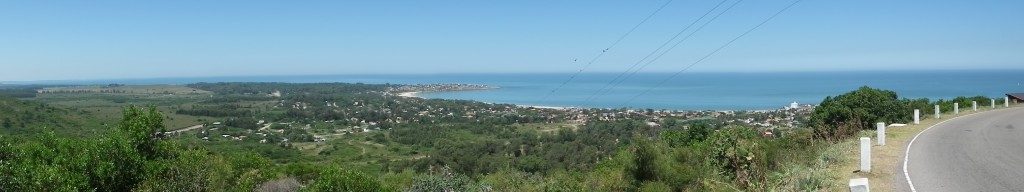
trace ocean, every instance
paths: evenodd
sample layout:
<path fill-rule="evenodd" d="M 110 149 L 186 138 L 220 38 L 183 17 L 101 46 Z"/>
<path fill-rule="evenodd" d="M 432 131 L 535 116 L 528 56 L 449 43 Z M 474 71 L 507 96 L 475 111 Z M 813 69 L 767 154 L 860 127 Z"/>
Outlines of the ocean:
<path fill-rule="evenodd" d="M 15 82 L 21 84 L 33 83 L 50 84 L 106 84 L 111 83 L 134 84 L 184 84 L 198 82 L 285 82 L 298 83 L 323 82 L 418 84 L 447 83 L 483 84 L 499 87 L 491 90 L 419 93 L 420 97 L 431 98 L 475 100 L 482 102 L 554 107 L 643 108 L 681 110 L 744 110 L 777 109 L 795 102 L 803 104 L 817 104 L 825 97 L 851 91 L 863 85 L 895 91 L 902 97 L 913 98 L 948 99 L 958 96 L 976 96 L 1003 97 L 1005 93 L 1024 92 L 1024 70 L 973 70 L 969 71 L 869 71 L 847 72 L 783 72 L 761 73 L 685 73 L 668 80 L 669 73 L 641 73 L 614 86 L 610 83 L 619 73 L 584 73 L 562 86 L 573 74 L 568 73 L 514 74 L 414 74 L 392 75 L 321 75 L 221 77 L 61 81 Z"/>

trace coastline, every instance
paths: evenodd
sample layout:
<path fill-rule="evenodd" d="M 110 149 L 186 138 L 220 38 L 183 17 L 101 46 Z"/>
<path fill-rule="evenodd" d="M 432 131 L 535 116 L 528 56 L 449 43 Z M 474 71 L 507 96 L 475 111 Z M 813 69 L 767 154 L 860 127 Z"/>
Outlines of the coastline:
<path fill-rule="evenodd" d="M 408 98 L 431 99 L 421 95 L 421 93 L 434 92 L 451 92 L 472 91 L 496 89 L 499 88 L 485 85 L 463 84 L 431 84 L 429 85 L 421 85 L 405 86 L 395 90 L 389 90 L 400 97 Z M 743 111 L 747 112 L 762 113 L 773 112 L 783 110 L 789 110 L 789 107 L 783 107 L 781 108 L 740 109 L 705 109 L 699 110 L 673 109 L 669 111 L 711 111 L 729 113 L 734 113 Z M 503 103 L 504 104 L 510 104 L 520 108 L 550 109 L 553 110 L 585 110 L 590 108 L 575 106 L 562 106 L 540 105 L 527 104 Z M 471 100 L 473 101 L 491 104 L 502 103 L 500 102 L 491 102 L 476 100 Z M 645 110 L 654 108 L 628 108 L 631 110 Z M 813 105 L 809 106 L 802 105 L 796 108 L 813 108 Z M 600 109 L 618 109 L 616 108 L 597 108 Z M 449 99 L 447 98 L 434 98 L 437 99 Z M 662 111 L 670 109 L 659 109 Z"/>
<path fill-rule="evenodd" d="M 583 109 L 587 108 L 573 107 L 566 107 L 552 106 L 538 105 L 516 104 L 512 104 L 517 107 L 524 108 L 550 109 L 557 110 L 564 110 Z M 720 112 L 733 113 L 738 111 L 759 112 L 768 112 L 777 111 L 781 109 L 757 109 L 755 110 L 680 110 L 683 111 L 713 111 Z M 401 92 L 396 95 L 402 97 L 410 98 L 429 99 L 419 95 L 422 91 L 410 91 L 406 92 Z M 486 103 L 491 104 L 495 104 L 491 102 L 480 101 L 474 100 L 474 101 Z"/>
<path fill-rule="evenodd" d="M 421 98 L 422 99 L 424 97 L 421 97 L 417 94 L 421 93 L 417 91 L 412 91 L 410 92 L 402 92 L 398 94 L 398 96 L 403 97 L 417 98 Z"/>
<path fill-rule="evenodd" d="M 515 104 L 515 106 L 525 108 L 551 109 L 560 110 L 576 109 L 576 107 L 561 107 L 553 106 L 531 105 L 527 105 Z M 418 91 L 411 91 L 407 92 L 400 92 L 397 96 L 409 98 L 413 98 L 428 99 L 419 95 L 422 92 Z M 491 104 L 489 102 L 485 102 L 483 103 L 487 103 Z"/>
<path fill-rule="evenodd" d="M 533 105 L 527 105 L 515 104 L 516 106 L 524 108 L 530 108 L 547 109 L 564 110 L 573 109 L 577 109 L 579 108 L 573 107 L 563 107 L 551 106 Z"/>

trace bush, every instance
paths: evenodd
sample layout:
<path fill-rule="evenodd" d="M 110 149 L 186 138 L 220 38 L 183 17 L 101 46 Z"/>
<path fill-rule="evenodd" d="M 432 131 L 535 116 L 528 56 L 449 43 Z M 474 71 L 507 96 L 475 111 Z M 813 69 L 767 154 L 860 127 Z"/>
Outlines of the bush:
<path fill-rule="evenodd" d="M 123 135 L 136 149 L 142 155 L 148 159 L 153 159 L 163 155 L 167 151 L 161 151 L 161 147 L 159 142 L 161 134 L 166 131 L 163 122 L 164 116 L 157 110 L 155 106 L 148 107 L 148 110 L 135 106 L 128 106 L 123 111 L 123 118 L 118 125 L 118 129 L 121 133 L 114 133 Z"/>
<path fill-rule="evenodd" d="M 710 124 L 701 122 L 702 123 L 697 123 L 689 124 L 685 130 L 673 130 L 665 131 L 661 133 L 661 139 L 668 143 L 671 146 L 677 147 L 680 146 L 689 146 L 699 142 L 703 142 L 715 129 Z"/>
<path fill-rule="evenodd" d="M 912 110 L 907 102 L 899 100 L 897 94 L 892 91 L 876 89 L 868 87 L 862 87 L 857 90 L 834 97 L 827 97 L 815 110 L 811 117 L 811 124 L 815 129 L 815 135 L 820 138 L 831 140 L 835 140 L 845 138 L 853 135 L 856 131 L 864 129 L 874 129 L 874 122 L 885 122 L 889 123 L 900 122 L 905 122 L 911 118 Z"/>
<path fill-rule="evenodd" d="M 265 183 L 272 183 L 272 180 L 278 178 L 276 173 L 269 172 L 265 172 L 258 169 L 253 170 L 245 171 L 244 172 L 236 170 L 236 172 L 240 172 L 241 174 L 237 176 L 235 183 L 231 188 L 235 191 L 252 191 L 260 189 L 264 186 Z M 278 187 L 271 187 L 269 188 L 284 189 L 284 187 L 276 188 Z M 296 186 L 295 189 L 299 189 Z"/>
<path fill-rule="evenodd" d="M 146 181 L 141 184 L 138 190 L 143 191 L 218 191 L 227 189 L 233 177 L 231 166 L 225 159 L 219 156 L 210 154 L 204 150 L 186 150 L 177 155 L 175 158 L 166 160 L 160 163 L 163 167 L 148 177 Z"/>
<path fill-rule="evenodd" d="M 487 186 L 492 190 L 497 191 L 544 191 L 544 178 L 540 175 L 512 170 L 502 170 L 485 176 L 481 181 L 481 183 Z"/>
<path fill-rule="evenodd" d="M 93 149 L 91 145 L 79 143 L 75 140 L 56 138 L 52 132 L 47 132 L 30 140 L 10 139 L 10 140 L 0 137 L 0 191 L 73 191 L 91 189 L 89 185 L 93 178 L 89 175 L 83 174 L 91 161 L 88 154 Z"/>
<path fill-rule="evenodd" d="M 988 106 L 991 104 L 991 98 L 983 96 L 965 97 L 961 96 L 948 100 L 939 100 L 934 103 L 929 105 L 928 111 L 933 110 L 932 105 L 939 105 L 942 112 L 950 112 L 954 110 L 954 103 L 959 103 L 960 109 L 962 112 L 966 109 L 970 109 L 972 101 L 978 101 L 978 108 Z"/>
<path fill-rule="evenodd" d="M 470 178 L 458 173 L 454 173 L 448 168 L 442 168 L 440 173 L 421 176 L 415 179 L 412 186 L 408 191 L 417 192 L 453 191 L 478 191 L 480 187 L 475 184 Z"/>
<path fill-rule="evenodd" d="M 662 182 L 646 182 L 642 184 L 638 191 L 645 192 L 656 192 L 673 191 L 671 187 L 668 185 Z"/>
<path fill-rule="evenodd" d="M 660 154 L 656 150 L 651 141 L 637 137 L 634 147 L 632 149 L 633 159 L 632 166 L 627 167 L 627 171 L 633 179 L 633 186 L 638 187 L 645 182 L 650 181 L 654 181 L 659 179 L 655 163 Z"/>
<path fill-rule="evenodd" d="M 708 141 L 710 146 L 710 163 L 718 168 L 723 173 L 719 174 L 735 181 L 738 186 L 750 189 L 764 181 L 767 172 L 766 167 L 767 161 L 765 153 L 765 141 L 761 139 L 756 130 L 744 127 L 734 127 L 720 130 L 711 136 Z"/>
<path fill-rule="evenodd" d="M 379 181 L 362 173 L 343 169 L 339 167 L 331 167 L 322 171 L 319 175 L 307 189 L 309 191 L 383 191 L 385 190 Z"/>
<path fill-rule="evenodd" d="M 285 178 L 271 181 L 261 184 L 259 188 L 254 191 L 265 192 L 288 191 L 298 191 L 302 187 L 300 182 L 294 178 L 288 177 L 290 178 Z"/>

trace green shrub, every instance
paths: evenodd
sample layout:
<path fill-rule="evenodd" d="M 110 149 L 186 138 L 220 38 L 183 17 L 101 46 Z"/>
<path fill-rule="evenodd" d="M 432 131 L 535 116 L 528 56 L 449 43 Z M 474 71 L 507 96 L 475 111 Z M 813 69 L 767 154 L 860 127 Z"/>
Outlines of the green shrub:
<path fill-rule="evenodd" d="M 662 182 L 652 181 L 654 182 L 644 182 L 641 186 L 638 191 L 645 192 L 660 192 L 673 191 L 673 189 L 668 185 Z"/>
<path fill-rule="evenodd" d="M 381 183 L 375 179 L 359 172 L 347 170 L 335 166 L 324 169 L 314 181 L 310 185 L 306 190 L 311 191 L 381 191 L 385 190 Z"/>
<path fill-rule="evenodd" d="M 242 172 L 237 177 L 235 183 L 236 184 L 230 187 L 235 191 L 252 191 L 258 188 L 263 184 L 272 180 L 278 178 L 277 174 L 270 172 L 265 172 L 259 169 L 255 169 Z"/>
<path fill-rule="evenodd" d="M 48 132 L 30 139 L 8 139 L 0 137 L 0 191 L 73 191 L 90 189 L 91 175 L 84 174 L 88 168 L 90 161 L 88 153 L 94 150 L 90 144 L 81 144 L 76 140 L 57 138 L 53 132 Z"/>
<path fill-rule="evenodd" d="M 513 170 L 502 170 L 488 175 L 481 179 L 481 184 L 495 191 L 543 191 L 546 187 L 544 177 L 540 175 L 524 172 Z"/>
<path fill-rule="evenodd" d="M 138 151 L 142 155 L 148 159 L 153 159 L 159 156 L 164 155 L 164 151 L 161 151 L 159 145 L 161 133 L 166 132 L 163 122 L 164 116 L 153 106 L 144 109 L 133 105 L 126 107 L 123 111 L 123 118 L 117 126 L 120 132 Z"/>
<path fill-rule="evenodd" d="M 207 151 L 203 150 L 187 150 L 179 153 L 176 157 L 159 162 L 162 167 L 156 169 L 154 173 L 147 178 L 140 186 L 138 190 L 145 191 L 221 191 L 227 189 L 231 183 L 233 176 L 231 166 L 223 157 L 211 154 Z"/>
<path fill-rule="evenodd" d="M 682 146 L 688 146 L 705 140 L 714 132 L 715 128 L 713 128 L 711 124 L 701 122 L 689 124 L 684 130 L 668 130 L 661 133 L 661 140 L 665 141 L 671 146 L 675 147 Z"/>
<path fill-rule="evenodd" d="M 631 181 L 627 179 L 627 175 L 620 169 L 608 168 L 599 168 L 588 173 L 583 184 L 588 189 L 582 191 L 628 191 L 631 187 Z"/>
<path fill-rule="evenodd" d="M 754 187 L 764 180 L 767 172 L 766 167 L 767 161 L 765 153 L 765 141 L 761 139 L 756 130 L 744 127 L 723 128 L 711 136 L 708 141 L 710 146 L 710 163 L 722 171 L 720 175 L 735 181 L 738 186 L 749 189 Z"/>
<path fill-rule="evenodd" d="M 413 184 L 408 191 L 417 192 L 452 191 L 476 191 L 480 190 L 480 186 L 478 186 L 468 177 L 464 175 L 452 172 L 449 168 L 441 168 L 440 173 L 425 175 L 417 177 L 413 182 Z"/>
<path fill-rule="evenodd" d="M 656 163 L 660 155 L 652 142 L 642 138 L 634 139 L 635 143 L 632 149 L 633 161 L 626 169 L 630 175 L 633 182 L 633 187 L 639 188 L 642 183 L 649 181 L 655 181 L 659 179 L 659 176 Z"/>
<path fill-rule="evenodd" d="M 865 129 L 874 129 L 874 122 L 881 122 L 891 123 L 900 122 L 905 122 L 910 118 L 912 111 L 909 104 L 907 102 L 899 100 L 897 94 L 892 91 L 876 89 L 865 86 L 853 91 L 834 97 L 826 97 L 815 110 L 811 117 L 811 124 L 815 129 L 815 135 L 820 138 L 831 140 L 835 140 L 849 137 L 857 131 Z"/>

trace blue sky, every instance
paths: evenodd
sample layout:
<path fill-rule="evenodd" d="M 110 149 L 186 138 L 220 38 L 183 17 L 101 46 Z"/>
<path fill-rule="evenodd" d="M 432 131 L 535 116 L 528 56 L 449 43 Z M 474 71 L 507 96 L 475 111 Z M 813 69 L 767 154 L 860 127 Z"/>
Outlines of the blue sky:
<path fill-rule="evenodd" d="M 0 9 L 0 81 L 121 78 L 275 75 L 328 74 L 467 73 L 574 72 L 666 0 L 495 1 L 436 0 L 429 1 L 1 1 Z M 1024 1 L 961 1 L 805 0 L 787 12 L 692 69 L 696 71 L 733 71 L 746 72 L 779 71 L 1006 69 L 1023 69 L 1024 62 Z M 716 4 L 716 0 L 675 0 L 586 71 L 620 73 Z M 758 23 L 790 2 L 774 0 L 748 0 L 742 2 L 671 52 L 644 70 L 651 72 L 675 72 Z"/>

